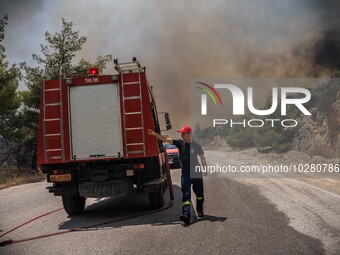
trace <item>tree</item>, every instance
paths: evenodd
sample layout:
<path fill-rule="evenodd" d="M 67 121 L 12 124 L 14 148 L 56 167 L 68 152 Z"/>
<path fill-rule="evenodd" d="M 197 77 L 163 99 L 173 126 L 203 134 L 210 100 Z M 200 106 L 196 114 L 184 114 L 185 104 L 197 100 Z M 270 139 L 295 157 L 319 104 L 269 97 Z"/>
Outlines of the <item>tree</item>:
<path fill-rule="evenodd" d="M 19 69 L 13 64 L 10 68 L 8 62 L 6 61 L 5 48 L 2 43 L 5 37 L 5 28 L 8 23 L 8 15 L 5 15 L 0 21 L 0 165 L 4 164 L 9 162 L 12 155 L 18 149 L 14 144 L 21 139 L 17 128 L 18 118 L 18 110 L 20 106 L 20 97 L 16 91 L 18 87 L 19 83 L 20 75 Z"/>
<path fill-rule="evenodd" d="M 39 65 L 42 65 L 47 72 L 47 76 L 51 79 L 57 79 L 59 76 L 59 74 L 62 67 L 65 72 L 69 72 L 71 69 L 71 61 L 75 56 L 77 51 L 81 50 L 83 44 L 86 42 L 87 38 L 84 36 L 79 37 L 79 31 L 72 31 L 73 22 L 68 22 L 64 19 L 62 19 L 62 29 L 60 33 L 55 33 L 53 36 L 48 32 L 45 33 L 45 39 L 49 45 L 41 45 L 41 52 L 43 53 L 43 57 L 33 54 L 33 59 L 36 60 Z"/>

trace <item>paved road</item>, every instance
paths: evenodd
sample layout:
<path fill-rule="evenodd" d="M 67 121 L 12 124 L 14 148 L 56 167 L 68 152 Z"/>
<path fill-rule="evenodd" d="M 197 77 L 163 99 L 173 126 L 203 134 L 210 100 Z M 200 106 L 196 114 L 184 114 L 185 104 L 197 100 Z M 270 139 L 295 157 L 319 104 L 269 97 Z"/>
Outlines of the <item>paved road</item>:
<path fill-rule="evenodd" d="M 333 238 L 330 243 L 325 243 L 322 238 L 318 238 L 297 228 L 292 223 L 291 215 L 284 210 L 263 191 L 263 184 L 245 183 L 245 181 L 209 176 L 205 179 L 206 198 L 205 209 L 206 216 L 204 220 L 193 219 L 193 224 L 186 228 L 179 220 L 181 208 L 179 180 L 179 170 L 172 170 L 174 182 L 174 188 L 176 200 L 174 206 L 164 211 L 149 215 L 109 224 L 103 226 L 27 242 L 15 244 L 0 248 L 0 254 L 137 254 L 292 254 L 340 254 L 339 241 L 339 229 L 336 225 L 331 229 L 326 229 Z M 20 239 L 43 234 L 96 224 L 127 215 L 148 210 L 148 201 L 145 195 L 126 195 L 113 198 L 100 200 L 88 199 L 84 215 L 69 218 L 63 210 L 57 212 L 40 219 L 17 230 L 0 239 L 0 241 L 7 239 Z M 42 182 L 7 189 L 0 191 L 0 231 L 4 232 L 34 217 L 61 207 L 61 199 L 45 191 L 46 183 Z M 215 160 L 222 160 L 226 156 L 216 155 L 212 152 L 208 152 L 206 157 Z M 310 213 L 307 217 L 314 215 L 317 219 L 317 214 Z M 289 208 L 294 214 L 294 205 Z M 340 199 L 335 197 L 336 201 L 339 205 Z M 306 203 L 301 206 L 309 209 Z M 285 191 L 282 189 L 281 198 Z M 319 227 L 325 228 L 326 224 Z M 276 188 L 282 184 L 278 183 Z M 339 218 L 335 223 L 339 223 Z"/>
<path fill-rule="evenodd" d="M 340 254 L 340 195 L 337 189 L 332 186 L 327 186 L 331 183 L 339 183 L 338 179 L 310 178 L 288 174 L 240 174 L 216 173 L 212 176 L 219 178 L 231 178 L 240 183 L 253 187 L 272 204 L 289 219 L 289 224 L 297 231 L 306 235 L 317 239 L 321 241 L 327 254 Z M 267 164 L 278 167 L 281 163 L 270 160 L 267 156 L 256 154 L 251 150 L 239 151 L 241 152 L 229 151 L 208 151 L 207 156 L 212 163 L 222 165 L 231 165 L 236 166 L 236 169 L 240 169 L 240 166 Z M 314 186 L 308 183 L 314 183 Z M 246 176 L 251 178 L 243 178 Z"/>

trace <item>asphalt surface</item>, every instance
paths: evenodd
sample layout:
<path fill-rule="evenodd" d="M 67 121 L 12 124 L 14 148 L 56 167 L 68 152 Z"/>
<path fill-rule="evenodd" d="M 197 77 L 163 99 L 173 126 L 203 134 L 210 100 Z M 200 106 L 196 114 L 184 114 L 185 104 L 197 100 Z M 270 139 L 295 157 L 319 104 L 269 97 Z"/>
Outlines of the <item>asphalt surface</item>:
<path fill-rule="evenodd" d="M 174 184 L 175 200 L 174 206 L 164 211 L 142 216 L 97 227 L 31 241 L 0 247 L 0 254 L 156 254 L 310 254 L 340 254 L 338 243 L 340 233 L 336 225 L 332 231 L 334 239 L 330 250 L 321 239 L 305 234 L 292 225 L 292 220 L 289 215 L 264 194 L 260 187 L 244 183 L 238 180 L 209 176 L 205 178 L 205 217 L 202 221 L 193 216 L 191 226 L 184 226 L 179 220 L 181 209 L 181 193 L 179 185 L 180 170 L 174 169 L 172 175 Z M 148 211 L 148 203 L 147 196 L 143 194 L 131 194 L 107 199 L 87 199 L 85 211 L 83 215 L 70 218 L 63 210 L 53 213 L 24 226 L 1 238 L 0 242 L 9 239 L 17 240 L 64 230 L 92 225 L 125 216 Z M 0 235 L 5 232 L 35 217 L 62 207 L 61 199 L 50 194 L 45 189 L 47 182 L 43 182 L 10 188 L 0 191 Z M 167 203 L 170 197 L 166 192 Z M 192 207 L 192 216 L 196 212 Z"/>

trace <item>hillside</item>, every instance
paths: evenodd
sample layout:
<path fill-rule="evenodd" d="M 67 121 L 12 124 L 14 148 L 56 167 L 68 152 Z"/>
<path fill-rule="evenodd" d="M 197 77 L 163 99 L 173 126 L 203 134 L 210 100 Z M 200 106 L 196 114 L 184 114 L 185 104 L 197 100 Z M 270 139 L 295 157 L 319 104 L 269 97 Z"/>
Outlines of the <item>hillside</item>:
<path fill-rule="evenodd" d="M 313 155 L 320 155 L 328 158 L 339 157 L 340 153 L 340 84 L 337 78 L 328 84 L 316 89 L 315 94 L 314 104 L 311 110 L 312 116 L 308 117 L 301 117 L 299 121 L 301 126 L 296 137 L 293 141 L 293 148 Z"/>

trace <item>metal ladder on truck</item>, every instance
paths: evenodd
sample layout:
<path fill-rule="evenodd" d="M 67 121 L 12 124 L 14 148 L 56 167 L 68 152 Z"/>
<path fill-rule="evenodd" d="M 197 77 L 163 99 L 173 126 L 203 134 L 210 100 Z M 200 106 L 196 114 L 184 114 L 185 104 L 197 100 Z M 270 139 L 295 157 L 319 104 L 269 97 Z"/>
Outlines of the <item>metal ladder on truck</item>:
<path fill-rule="evenodd" d="M 117 59 L 114 60 L 115 68 L 121 76 L 121 80 L 123 108 L 123 117 L 124 125 L 123 130 L 125 142 L 125 151 L 126 155 L 141 154 L 146 155 L 144 127 L 142 93 L 141 72 L 145 71 L 145 68 L 142 68 L 136 58 L 134 57 L 131 62 L 119 63 Z M 139 116 L 141 120 L 141 126 L 127 127 L 128 118 L 133 117 L 137 120 Z M 139 106 L 139 109 L 135 111 L 128 111 L 128 104 L 132 102 L 132 100 L 135 100 Z M 137 84 L 138 90 L 137 95 L 130 96 L 126 95 L 129 90 L 131 86 L 136 86 Z M 138 79 L 132 81 L 126 79 L 129 75 L 131 78 L 131 73 L 135 73 Z M 134 137 L 128 136 L 128 133 L 133 133 Z"/>
<path fill-rule="evenodd" d="M 58 86 L 54 86 L 55 83 L 47 88 L 44 74 L 43 89 L 43 112 L 44 110 L 43 121 L 44 147 L 45 161 L 47 162 L 51 160 L 61 160 L 64 162 L 65 158 L 64 145 L 63 113 L 62 94 L 62 65 L 60 69 Z M 54 108 L 54 113 L 59 112 L 59 116 L 55 116 L 51 117 L 47 115 L 49 115 L 53 112 L 52 108 Z M 59 128 L 58 132 L 55 131 L 47 133 L 51 127 L 54 129 Z M 53 95 L 47 96 L 50 92 Z M 49 125 L 49 128 L 46 127 Z"/>

